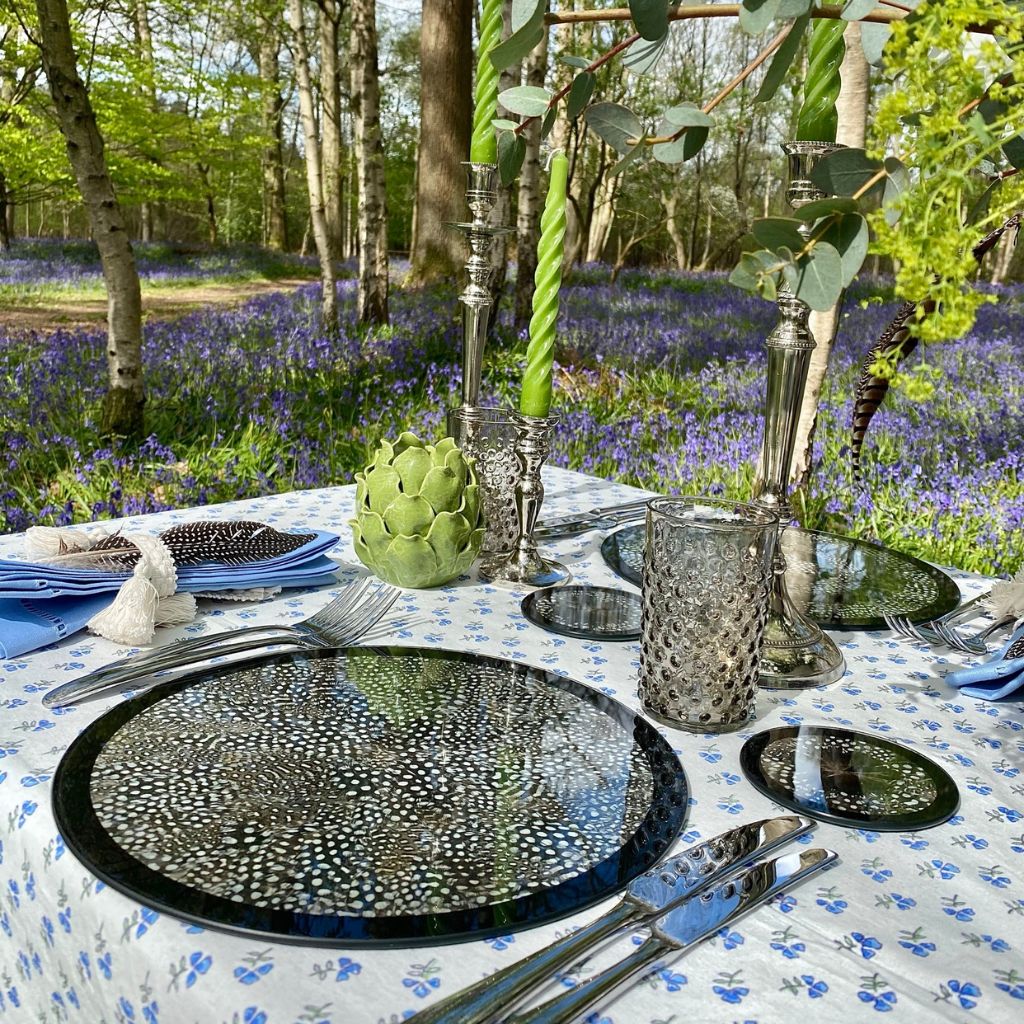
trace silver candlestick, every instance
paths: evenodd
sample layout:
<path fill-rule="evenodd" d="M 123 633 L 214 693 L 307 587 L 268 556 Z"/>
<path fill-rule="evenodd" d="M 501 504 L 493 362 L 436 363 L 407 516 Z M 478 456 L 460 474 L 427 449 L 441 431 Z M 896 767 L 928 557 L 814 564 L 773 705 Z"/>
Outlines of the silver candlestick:
<path fill-rule="evenodd" d="M 463 356 L 462 407 L 469 408 L 478 406 L 483 355 L 493 298 L 491 287 L 493 272 L 491 254 L 495 237 L 512 231 L 508 227 L 490 224 L 490 218 L 499 194 L 500 177 L 497 164 L 466 162 L 468 180 L 466 194 L 473 221 L 452 225 L 467 235 L 470 253 L 466 266 L 468 278 L 467 284 L 459 299 L 463 306 Z"/>
<path fill-rule="evenodd" d="M 760 665 L 759 686 L 770 689 L 797 689 L 833 683 L 844 675 L 845 661 L 839 649 L 820 627 L 797 609 L 788 595 L 785 579 L 786 562 L 781 543 L 781 532 L 793 518 L 789 497 L 789 473 L 812 350 L 817 346 L 808 326 L 809 307 L 783 285 L 777 294 L 781 320 L 766 339 L 768 357 L 764 435 L 752 502 L 779 516 L 780 542 L 776 544 L 769 615 Z M 827 196 L 808 179 L 817 160 L 841 147 L 834 143 L 799 141 L 782 145 L 789 159 L 790 177 L 787 199 L 794 210 Z M 801 230 L 806 237 L 810 229 L 806 224 Z"/>
<path fill-rule="evenodd" d="M 516 486 L 516 503 L 519 522 L 519 536 L 512 550 L 484 561 L 479 570 L 481 577 L 490 581 L 537 587 L 549 587 L 566 583 L 572 578 L 569 570 L 562 563 L 541 557 L 533 533 L 545 495 L 540 471 L 549 453 L 549 434 L 558 417 L 536 417 L 514 414 L 517 431 L 517 453 L 521 469 L 520 479 Z"/>

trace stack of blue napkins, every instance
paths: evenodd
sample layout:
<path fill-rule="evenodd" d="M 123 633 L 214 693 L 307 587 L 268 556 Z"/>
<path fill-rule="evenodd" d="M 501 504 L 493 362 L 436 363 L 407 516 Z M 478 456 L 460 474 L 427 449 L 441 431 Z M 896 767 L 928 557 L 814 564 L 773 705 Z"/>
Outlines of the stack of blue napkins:
<path fill-rule="evenodd" d="M 55 565 L 0 558 L 0 658 L 10 658 L 60 640 L 84 628 L 91 618 L 109 605 L 131 573 Z M 310 587 L 336 582 L 337 564 L 325 555 L 339 540 L 337 534 L 312 530 L 313 537 L 302 546 L 268 559 L 232 565 L 212 561 L 177 568 L 177 591 L 196 594 L 269 588 Z"/>
<path fill-rule="evenodd" d="M 946 676 L 946 681 L 968 696 L 989 700 L 1013 698 L 1024 700 L 1024 621 L 1018 625 L 1007 644 L 991 659 L 983 663 L 958 670 Z"/>

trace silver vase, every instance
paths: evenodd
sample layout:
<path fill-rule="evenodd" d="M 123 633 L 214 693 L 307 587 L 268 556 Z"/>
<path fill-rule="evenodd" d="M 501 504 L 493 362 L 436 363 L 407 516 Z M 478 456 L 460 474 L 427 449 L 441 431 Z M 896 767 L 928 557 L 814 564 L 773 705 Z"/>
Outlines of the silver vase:
<path fill-rule="evenodd" d="M 569 570 L 562 563 L 542 557 L 532 533 L 538 519 L 544 496 L 541 469 L 548 455 L 550 430 L 557 421 L 557 417 L 537 417 L 515 414 L 518 436 L 516 449 L 521 471 L 515 493 L 518 518 L 518 536 L 511 550 L 482 562 L 479 570 L 481 577 L 493 582 L 518 586 L 549 587 L 566 583 L 572 578 Z"/>
<path fill-rule="evenodd" d="M 781 319 L 766 340 L 768 355 L 764 432 L 752 502 L 779 517 L 780 531 L 794 518 L 789 499 L 789 474 L 811 355 L 816 343 L 808 327 L 809 307 L 784 286 L 779 289 L 778 304 Z M 776 544 L 769 610 L 760 665 L 759 686 L 770 689 L 800 689 L 836 682 L 845 672 L 845 660 L 835 644 L 816 623 L 800 612 L 789 597 L 785 582 L 786 563 L 781 541 Z M 786 196 L 794 210 L 827 196 L 808 179 L 817 160 L 841 147 L 834 143 L 799 141 L 782 145 L 789 159 L 790 183 Z"/>

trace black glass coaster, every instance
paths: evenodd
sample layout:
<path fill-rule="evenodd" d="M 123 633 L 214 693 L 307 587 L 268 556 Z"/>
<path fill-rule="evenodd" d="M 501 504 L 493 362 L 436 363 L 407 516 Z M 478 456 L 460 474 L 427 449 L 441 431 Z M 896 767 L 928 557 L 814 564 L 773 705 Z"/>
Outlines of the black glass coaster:
<path fill-rule="evenodd" d="M 527 595 L 521 603 L 521 610 L 527 619 L 547 630 L 571 637 L 604 641 L 630 641 L 640 638 L 642 603 L 638 594 L 602 587 L 583 585 L 571 585 L 543 589 Z"/>
<path fill-rule="evenodd" d="M 156 687 L 115 707 L 82 731 L 57 767 L 53 795 L 56 821 L 71 851 L 98 877 L 147 906 L 208 926 L 287 941 L 329 946 L 427 944 L 502 933 L 570 914 L 608 897 L 655 863 L 673 843 L 685 819 L 689 791 L 683 771 L 667 742 L 643 718 L 594 689 L 533 667 L 469 654 L 410 648 L 353 648 L 277 655 L 220 667 Z"/>
<path fill-rule="evenodd" d="M 797 607 L 824 628 L 836 629 L 886 629 L 884 614 L 905 615 L 914 623 L 924 623 L 955 609 L 961 600 L 957 583 L 941 570 L 912 556 L 873 543 L 790 526 L 782 533 L 782 545 L 787 561 L 786 581 L 788 593 Z M 639 587 L 643 569 L 644 524 L 635 525 L 620 530 L 606 538 L 600 549 L 611 570 Z"/>
<path fill-rule="evenodd" d="M 819 726 L 780 727 L 759 733 L 747 740 L 740 752 L 740 765 L 746 777 L 758 790 L 784 806 L 829 823 L 887 831 L 912 831 L 931 827 L 951 818 L 960 803 L 956 782 L 939 765 L 914 750 L 868 734 Z"/>

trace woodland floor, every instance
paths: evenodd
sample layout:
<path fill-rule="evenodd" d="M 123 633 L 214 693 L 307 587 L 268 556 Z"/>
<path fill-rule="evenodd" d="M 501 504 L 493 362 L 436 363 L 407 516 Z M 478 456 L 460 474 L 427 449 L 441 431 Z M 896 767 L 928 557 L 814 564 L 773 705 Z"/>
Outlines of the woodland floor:
<path fill-rule="evenodd" d="M 310 278 L 287 278 L 221 283 L 210 283 L 173 288 L 142 285 L 143 320 L 170 320 L 205 307 L 229 308 L 252 298 L 272 292 L 288 291 L 310 283 Z M 107 314 L 107 299 L 99 297 L 83 297 L 67 294 L 61 296 L 26 302 L 0 303 L 0 330 L 28 329 L 43 332 L 63 327 L 94 326 L 105 322 Z"/>

